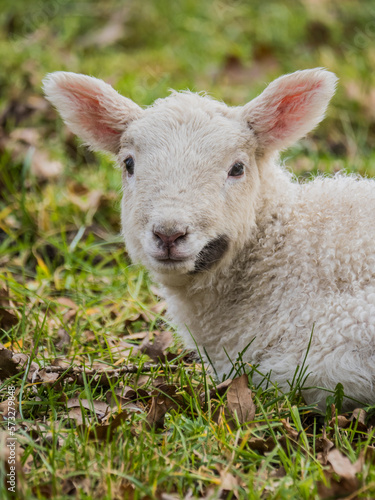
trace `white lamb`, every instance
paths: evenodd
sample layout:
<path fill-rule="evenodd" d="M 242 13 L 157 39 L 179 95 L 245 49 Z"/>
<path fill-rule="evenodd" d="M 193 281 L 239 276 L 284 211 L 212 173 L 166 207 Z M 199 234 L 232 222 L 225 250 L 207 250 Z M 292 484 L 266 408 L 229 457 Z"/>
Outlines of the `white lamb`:
<path fill-rule="evenodd" d="M 321 69 L 311 69 L 284 76 L 271 83 L 261 95 L 244 106 L 232 108 L 205 96 L 188 92 L 174 93 L 144 110 L 99 79 L 61 71 L 48 75 L 44 87 L 48 99 L 55 105 L 70 129 L 93 148 L 114 153 L 123 169 L 122 226 L 127 249 L 133 260 L 142 262 L 163 286 L 170 313 L 187 347 L 196 347 L 193 338 L 202 351 L 206 350 L 219 375 L 229 372 L 237 354 L 251 342 L 244 359 L 266 374 L 272 370 L 271 378 L 286 390 L 297 366 L 302 364 L 313 329 L 312 341 L 307 359 L 310 375 L 307 385 L 331 389 L 341 382 L 347 395 L 363 403 L 375 403 L 375 183 L 371 180 L 349 177 L 319 178 L 304 184 L 296 183 L 277 161 L 278 153 L 306 134 L 321 121 L 336 84 L 336 75 Z M 304 394 L 308 402 L 318 401 L 323 406 L 328 393 L 322 389 L 311 389 Z"/>

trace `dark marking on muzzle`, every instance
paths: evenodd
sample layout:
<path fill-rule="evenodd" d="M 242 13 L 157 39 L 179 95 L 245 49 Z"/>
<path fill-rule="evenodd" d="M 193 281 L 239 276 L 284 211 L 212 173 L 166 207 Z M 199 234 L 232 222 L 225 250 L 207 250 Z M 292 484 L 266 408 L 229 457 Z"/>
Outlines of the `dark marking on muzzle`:
<path fill-rule="evenodd" d="M 196 258 L 194 270 L 189 274 L 194 274 L 203 271 L 207 270 L 214 264 L 219 261 L 228 249 L 229 245 L 229 238 L 225 235 L 220 235 L 220 236 L 210 241 L 204 247 L 199 253 Z"/>

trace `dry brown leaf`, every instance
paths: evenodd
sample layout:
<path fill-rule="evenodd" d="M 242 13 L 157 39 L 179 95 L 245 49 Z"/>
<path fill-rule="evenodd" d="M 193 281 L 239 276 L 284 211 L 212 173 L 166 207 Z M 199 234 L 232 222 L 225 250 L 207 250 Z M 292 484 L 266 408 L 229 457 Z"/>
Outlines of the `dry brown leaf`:
<path fill-rule="evenodd" d="M 88 211 L 95 212 L 102 204 L 107 199 L 105 195 L 102 190 L 93 190 L 88 192 L 88 194 L 81 196 L 71 193 L 69 195 L 69 201 L 80 208 L 80 210 L 86 212 Z"/>
<path fill-rule="evenodd" d="M 151 383 L 153 387 L 157 387 L 165 383 L 166 383 L 166 378 L 162 375 L 158 376 L 155 379 L 153 375 L 149 375 L 143 374 L 138 376 L 135 382 L 135 385 L 139 388 L 145 386 L 149 383 Z"/>
<path fill-rule="evenodd" d="M 111 439 L 116 428 L 120 426 L 123 422 L 129 419 L 129 415 L 127 411 L 123 411 L 116 416 L 109 424 L 105 425 L 98 425 L 92 428 L 89 428 L 83 424 L 78 427 L 82 432 L 86 432 L 88 429 L 88 438 L 95 440 L 102 440 Z"/>
<path fill-rule="evenodd" d="M 357 430 L 363 432 L 367 432 L 368 430 L 366 423 L 367 413 L 363 408 L 358 408 L 354 410 L 353 411 L 352 415 L 349 420 L 353 423 Z"/>
<path fill-rule="evenodd" d="M 209 394 L 210 400 L 215 400 L 219 397 L 223 397 L 227 391 L 232 382 L 232 379 L 227 379 L 227 380 L 219 384 L 215 387 L 211 389 L 210 388 Z M 201 383 L 200 386 L 195 390 L 200 394 L 199 398 L 202 405 L 206 404 L 206 393 L 204 392 L 200 393 L 202 387 Z M 190 393 L 190 390 L 187 391 Z"/>
<path fill-rule="evenodd" d="M 227 393 L 228 409 L 233 418 L 237 418 L 239 423 L 242 424 L 250 422 L 254 419 L 256 410 L 255 405 L 252 399 L 252 393 L 248 386 L 248 376 L 244 373 L 243 375 L 233 380 L 229 388 Z"/>
<path fill-rule="evenodd" d="M 331 465 L 335 473 L 341 477 L 350 480 L 355 479 L 355 475 L 360 472 L 363 466 L 363 457 L 360 457 L 353 465 L 349 459 L 349 458 L 344 455 L 337 449 L 332 449 L 328 454 L 328 461 Z"/>
<path fill-rule="evenodd" d="M 237 489 L 238 491 L 239 483 L 238 478 L 228 471 L 224 470 L 220 470 L 220 477 L 221 481 L 220 486 L 221 490 L 225 491 L 226 492 L 232 492 L 233 496 L 238 499 L 238 494 Z"/>
<path fill-rule="evenodd" d="M 144 339 L 139 349 L 139 351 L 149 356 L 155 362 L 159 361 L 163 361 L 165 357 L 165 353 L 166 349 L 172 345 L 173 341 L 173 336 L 171 332 L 167 331 L 161 331 L 163 332 L 153 331 L 154 336 L 154 340 L 152 344 L 149 342 L 150 335 Z"/>
<path fill-rule="evenodd" d="M 375 464 L 375 446 L 371 445 L 368 445 L 365 452 L 365 461 L 367 461 L 371 463 L 371 464 Z"/>
<path fill-rule="evenodd" d="M 115 395 L 112 390 L 109 390 L 106 395 L 107 402 L 112 408 L 120 406 L 130 412 L 140 412 L 144 410 L 144 406 L 145 400 L 151 397 L 145 390 L 141 389 L 136 390 L 126 385 L 123 389 L 115 389 Z"/>
<path fill-rule="evenodd" d="M 37 145 L 38 142 L 40 138 L 40 134 L 36 128 L 17 128 L 13 130 L 12 130 L 9 135 L 10 139 L 17 141 L 21 141 L 29 145 L 33 145 L 33 146 Z"/>
<path fill-rule="evenodd" d="M 67 307 L 67 308 L 77 310 L 79 306 L 71 299 L 67 297 L 59 297 L 54 301 L 61 305 Z"/>
<path fill-rule="evenodd" d="M 111 344 L 111 353 L 122 358 L 127 358 L 131 355 L 135 356 L 139 350 L 139 346 L 135 344 L 132 344 L 123 340 L 124 339 L 120 339 L 112 346 Z M 110 344 L 110 341 L 107 342 Z"/>
<path fill-rule="evenodd" d="M 14 306 L 9 297 L 7 292 L 4 288 L 0 288 L 0 329 L 8 330 L 19 323 L 19 319 L 18 314 Z"/>
<path fill-rule="evenodd" d="M 15 353 L 8 349 L 2 344 L 0 344 L 0 379 L 4 380 L 24 370 L 27 366 L 29 361 L 29 357 L 22 353 Z M 28 374 L 28 381 L 33 381 L 33 374 L 37 371 L 39 367 L 35 362 L 31 362 Z"/>
<path fill-rule="evenodd" d="M 63 328 L 59 328 L 57 334 L 57 338 L 55 342 L 55 346 L 58 351 L 67 352 L 69 347 L 71 343 L 71 338 L 68 332 Z"/>
<path fill-rule="evenodd" d="M 85 330 L 83 333 L 84 336 L 86 341 L 89 342 L 95 341 L 97 337 L 96 336 L 94 332 L 90 330 Z"/>
<path fill-rule="evenodd" d="M 63 169 L 63 165 L 60 161 L 52 159 L 47 151 L 36 149 L 32 152 L 30 169 L 32 174 L 33 174 L 41 180 L 46 180 L 57 177 L 62 173 Z"/>
<path fill-rule="evenodd" d="M 18 361 L 17 363 L 13 358 L 14 354 L 15 353 L 5 348 L 4 344 L 0 344 L 0 380 L 3 380 L 7 378 L 17 374 L 20 370 Z"/>
<path fill-rule="evenodd" d="M 327 498 L 344 496 L 356 492 L 360 487 L 360 483 L 356 475 L 362 469 L 364 461 L 364 457 L 362 454 L 359 458 L 353 465 L 350 460 L 337 449 L 333 449 L 328 453 L 327 462 L 331 465 L 332 471 L 326 471 L 325 474 L 330 485 L 327 486 L 321 482 L 318 483 L 318 492 L 321 498 L 325 499 Z M 338 480 L 332 473 L 332 472 L 339 476 Z"/>
<path fill-rule="evenodd" d="M 67 408 L 74 408 L 78 407 L 78 408 L 82 407 L 89 410 L 93 408 L 98 417 L 102 418 L 110 412 L 110 407 L 107 403 L 100 401 L 93 401 L 91 402 L 86 399 L 72 398 L 67 401 Z"/>
<path fill-rule="evenodd" d="M 315 442 L 315 451 L 317 454 L 317 459 L 324 465 L 328 464 L 327 463 L 328 452 L 334 447 L 334 443 L 325 437 L 325 432 L 322 438 L 318 438 Z"/>
<path fill-rule="evenodd" d="M 161 302 L 157 302 L 154 306 L 151 307 L 151 311 L 158 315 L 162 314 L 166 311 L 167 307 L 167 305 L 166 301 L 159 301 Z"/>
<path fill-rule="evenodd" d="M 350 426 L 350 420 L 348 419 L 343 415 L 338 415 L 337 417 L 333 417 L 330 421 L 329 424 L 332 428 L 333 427 L 336 425 L 340 428 L 344 429 Z"/>
<path fill-rule="evenodd" d="M 38 372 L 38 379 L 44 383 L 51 384 L 55 383 L 56 382 L 60 375 L 57 373 L 52 373 L 48 372 L 44 369 L 43 369 Z"/>
<path fill-rule="evenodd" d="M 162 384 L 154 391 L 150 409 L 146 419 L 146 421 L 150 427 L 155 426 L 156 430 L 164 426 L 164 419 L 166 412 L 172 409 L 176 409 L 183 404 L 183 400 L 181 396 L 176 394 L 178 388 L 174 385 L 168 384 Z"/>
<path fill-rule="evenodd" d="M 282 419 L 281 422 L 288 435 L 293 441 L 297 442 L 299 437 L 299 432 L 291 426 L 288 420 Z"/>
<path fill-rule="evenodd" d="M 285 466 L 281 466 L 277 469 L 274 469 L 269 475 L 269 477 L 276 478 L 282 478 L 286 476 L 286 471 L 284 467 Z"/>
<path fill-rule="evenodd" d="M 135 313 L 128 317 L 125 321 L 125 327 L 127 327 L 129 326 L 133 323 L 139 321 L 141 317 L 140 313 Z M 145 335 L 145 336 L 149 333 L 147 332 L 141 332 L 146 334 Z M 142 338 L 144 338 L 143 336 Z"/>
<path fill-rule="evenodd" d="M 138 332 L 127 335 L 124 338 L 128 340 L 142 340 L 149 336 L 149 332 L 147 331 L 140 331 L 142 332 Z"/>
<path fill-rule="evenodd" d="M 77 426 L 80 425 L 82 425 L 84 420 L 83 419 L 82 411 L 80 407 L 74 407 L 69 409 L 68 416 L 71 419 L 75 420 Z M 90 420 L 90 417 L 86 416 L 85 417 L 85 421 Z"/>
<path fill-rule="evenodd" d="M 272 451 L 275 447 L 276 445 L 273 438 L 271 437 L 266 438 L 268 439 L 252 437 L 247 443 L 246 443 L 249 448 L 262 454 Z"/>

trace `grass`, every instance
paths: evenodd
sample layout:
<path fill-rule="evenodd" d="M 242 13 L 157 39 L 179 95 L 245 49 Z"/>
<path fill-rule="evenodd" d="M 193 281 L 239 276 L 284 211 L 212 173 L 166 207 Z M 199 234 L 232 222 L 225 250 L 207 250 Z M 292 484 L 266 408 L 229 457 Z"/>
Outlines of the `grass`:
<path fill-rule="evenodd" d="M 172 331 L 160 298 L 146 271 L 130 263 L 120 237 L 119 207 L 120 175 L 106 156 L 94 156 L 77 143 L 41 96 L 41 80 L 46 73 L 60 69 L 91 74 L 109 81 L 121 92 L 145 106 L 168 94 L 168 88 L 204 90 L 232 105 L 243 104 L 260 92 L 266 83 L 281 74 L 308 67 L 323 66 L 337 73 L 341 82 L 325 121 L 314 133 L 283 154 L 283 160 L 300 177 L 344 171 L 375 176 L 374 53 L 374 9 L 370 3 L 351 1 L 224 2 L 207 0 L 106 2 L 62 0 L 32 4 L 23 0 L 4 3 L 1 12 L 0 56 L 3 64 L 0 76 L 0 312 L 0 336 L 7 349 L 28 356 L 26 365 L 14 374 L 1 377 L 1 428 L 0 475 L 6 479 L 8 458 L 5 440 L 9 432 L 8 394 L 11 384 L 16 389 L 17 497 L 26 499 L 63 498 L 95 499 L 150 498 L 299 498 L 371 498 L 375 497 L 374 408 L 368 408 L 366 420 L 340 415 L 341 387 L 329 396 L 326 415 L 305 404 L 299 392 L 309 367 L 298 368 L 289 393 L 284 394 L 270 382 L 265 390 L 252 384 L 252 367 L 246 367 L 246 353 L 236 366 L 239 376 L 247 369 L 256 411 L 252 423 L 241 422 L 231 411 L 226 393 L 208 375 L 201 363 L 186 359 L 177 339 L 167 352 L 176 354 L 148 368 L 152 352 L 144 337 L 165 339 L 165 332 Z M 64 166 L 55 177 L 37 175 L 35 164 L 39 152 L 45 153 L 44 168 L 54 161 Z M 331 444 L 347 459 L 344 474 L 326 458 Z M 100 379 L 89 370 L 119 370 L 126 364 L 135 363 L 136 373 L 119 372 Z M 0 480 L 0 498 L 12 498 L 7 484 Z M 67 373 L 49 374 L 42 369 L 52 365 Z M 350 473 L 350 464 L 357 464 L 358 472 Z M 82 368 L 82 373 L 68 371 L 73 366 Z"/>

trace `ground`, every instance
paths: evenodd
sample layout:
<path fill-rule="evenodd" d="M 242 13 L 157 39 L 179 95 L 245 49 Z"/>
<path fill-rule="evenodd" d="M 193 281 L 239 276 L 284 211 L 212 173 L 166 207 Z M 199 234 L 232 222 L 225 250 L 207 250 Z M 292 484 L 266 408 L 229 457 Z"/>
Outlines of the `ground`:
<path fill-rule="evenodd" d="M 341 81 L 322 126 L 283 154 L 283 160 L 300 178 L 342 170 L 375 177 L 375 4 L 350 0 L 319 0 L 255 2 L 207 0 L 109 2 L 61 0 L 32 2 L 3 0 L 0 16 L 0 331 L 1 445 L 0 454 L 0 498 L 12 498 L 12 480 L 19 498 L 137 499 L 220 498 L 371 498 L 375 497 L 374 406 L 341 416 L 342 387 L 328 397 L 325 414 L 305 405 L 299 392 L 309 368 L 298 367 L 288 395 L 269 383 L 267 391 L 252 385 L 252 368 L 239 360 L 228 384 L 212 380 L 200 362 L 184 352 L 166 318 L 164 302 L 144 269 L 131 265 L 119 235 L 119 207 L 121 176 L 107 157 L 90 153 L 72 136 L 42 96 L 41 81 L 46 73 L 62 69 L 100 77 L 143 107 L 168 94 L 170 88 L 205 91 L 231 105 L 241 105 L 257 95 L 274 78 L 290 71 L 320 66 L 335 72 Z"/>

